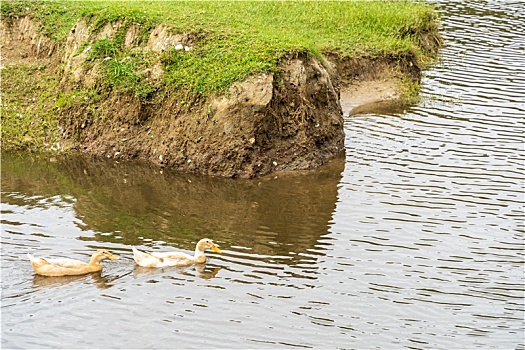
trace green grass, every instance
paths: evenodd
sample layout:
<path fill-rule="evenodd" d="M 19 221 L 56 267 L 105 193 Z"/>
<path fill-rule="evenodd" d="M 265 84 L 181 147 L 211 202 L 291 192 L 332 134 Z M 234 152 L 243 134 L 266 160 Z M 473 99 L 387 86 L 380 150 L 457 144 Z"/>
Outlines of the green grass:
<path fill-rule="evenodd" d="M 172 62 L 166 65 L 165 85 L 170 88 L 185 89 L 200 95 L 223 91 L 233 83 L 250 75 L 274 70 L 278 61 L 289 52 L 307 52 L 320 58 L 323 52 L 337 52 L 343 56 L 402 56 L 411 53 L 423 58 L 427 55 L 417 43 L 417 33 L 434 30 L 437 22 L 432 7 L 417 2 L 401 1 L 344 1 L 338 2 L 324 1 L 90 1 L 51 1 L 47 2 L 9 2 L 2 5 L 3 14 L 11 16 L 30 10 L 42 25 L 41 31 L 58 41 L 64 41 L 74 23 L 81 17 L 92 19 L 95 32 L 108 22 L 125 21 L 124 29 L 132 23 L 139 23 L 144 30 L 144 41 L 148 29 L 163 22 L 177 32 L 195 34 L 200 40 L 192 52 L 182 54 L 174 50 L 169 53 L 174 56 L 164 59 Z M 90 56 L 92 60 L 112 56 L 116 59 L 104 64 L 113 66 L 105 72 L 117 72 L 106 77 L 112 86 L 121 86 L 141 78 L 130 64 L 118 63 L 130 54 L 122 50 L 123 29 L 114 41 L 102 40 L 94 44 Z M 143 60 L 148 58 L 136 57 Z"/>
<path fill-rule="evenodd" d="M 2 78 L 2 103 L 0 107 L 1 123 L 2 148 L 25 148 L 33 150 L 56 148 L 60 137 L 60 133 L 53 99 L 53 91 L 57 91 L 57 82 L 43 74 L 44 66 L 18 66 L 16 67 L 7 67 L 1 70 Z M 4 85 L 7 80 L 10 86 L 9 92 L 4 90 Z M 37 81 L 37 83 L 29 83 L 29 81 Z"/>

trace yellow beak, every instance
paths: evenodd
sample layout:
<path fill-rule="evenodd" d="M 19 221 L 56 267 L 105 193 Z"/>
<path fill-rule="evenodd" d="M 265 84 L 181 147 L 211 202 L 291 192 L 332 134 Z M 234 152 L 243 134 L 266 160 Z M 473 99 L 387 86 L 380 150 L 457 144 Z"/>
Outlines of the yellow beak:
<path fill-rule="evenodd" d="M 214 244 L 212 244 L 211 249 L 216 252 L 218 253 L 222 253 L 222 251 Z"/>

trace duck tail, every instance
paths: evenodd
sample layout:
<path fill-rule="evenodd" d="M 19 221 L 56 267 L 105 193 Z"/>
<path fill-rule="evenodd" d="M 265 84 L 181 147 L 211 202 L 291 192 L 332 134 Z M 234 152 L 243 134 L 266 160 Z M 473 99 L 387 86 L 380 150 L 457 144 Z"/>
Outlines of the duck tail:
<path fill-rule="evenodd" d="M 134 247 L 132 245 L 133 256 L 134 260 L 137 264 L 138 265 L 144 267 L 154 267 L 158 266 L 159 263 L 162 263 L 163 259 L 155 256 L 149 253 L 140 251 Z"/>
<path fill-rule="evenodd" d="M 46 259 L 42 258 L 38 258 L 31 255 L 32 254 L 27 253 L 27 255 L 32 265 L 33 264 L 49 264 L 49 263 Z"/>
<path fill-rule="evenodd" d="M 135 261 L 138 265 L 138 263 L 141 257 L 143 257 L 146 253 L 140 251 L 134 246 L 132 246 L 133 257 Z"/>

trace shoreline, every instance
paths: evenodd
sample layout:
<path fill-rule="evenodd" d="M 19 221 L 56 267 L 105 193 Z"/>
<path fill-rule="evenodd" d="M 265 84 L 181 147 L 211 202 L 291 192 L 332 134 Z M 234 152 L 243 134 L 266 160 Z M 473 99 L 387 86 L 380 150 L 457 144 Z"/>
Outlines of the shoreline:
<path fill-rule="evenodd" d="M 406 103 L 402 84 L 418 84 L 421 73 L 421 64 L 415 56 L 380 58 L 344 57 L 339 53 L 329 52 L 321 59 L 306 52 L 288 52 L 271 71 L 250 75 L 232 84 L 225 92 L 193 95 L 183 90 L 174 90 L 164 85 L 169 78 L 171 63 L 195 58 L 202 42 L 188 35 L 181 35 L 162 23 L 139 35 L 139 27 L 124 20 L 103 23 L 78 19 L 63 42 L 57 42 L 39 32 L 41 24 L 27 16 L 0 22 L 2 37 L 2 84 L 7 87 L 3 107 L 2 148 L 34 151 L 75 152 L 115 159 L 142 159 L 158 165 L 188 172 L 215 176 L 248 178 L 259 177 L 275 172 L 312 169 L 322 165 L 344 150 L 343 117 Z M 111 43 L 118 38 L 126 38 L 121 45 L 126 48 L 120 59 L 97 49 L 119 49 Z M 167 42 L 175 48 L 171 51 L 163 49 Z M 112 81 L 107 80 L 109 74 L 113 75 Z"/>

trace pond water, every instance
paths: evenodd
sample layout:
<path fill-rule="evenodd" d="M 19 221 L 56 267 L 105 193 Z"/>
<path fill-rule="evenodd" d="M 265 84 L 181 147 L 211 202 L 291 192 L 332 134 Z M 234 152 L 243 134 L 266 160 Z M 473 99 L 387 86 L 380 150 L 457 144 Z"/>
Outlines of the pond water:
<path fill-rule="evenodd" d="M 141 163 L 58 157 L 2 155 L 1 240 L 2 265 L 1 348 L 100 348 L 267 349 L 284 348 L 347 349 L 524 349 L 524 160 L 523 130 L 525 71 L 523 64 L 525 7 L 518 2 L 476 1 L 436 2 L 443 17 L 442 31 L 446 41 L 441 62 L 424 74 L 421 104 L 396 113 L 346 117 L 346 154 L 315 171 L 279 175 L 252 181 L 209 178 L 171 172 Z M 191 252 L 197 240 L 208 236 L 221 246 L 223 254 L 209 253 L 210 260 L 205 267 L 146 269 L 133 266 L 131 245 L 150 251 L 175 249 Z M 96 248 L 106 248 L 122 257 L 116 261 L 105 261 L 102 273 L 85 276 L 44 278 L 34 275 L 25 253 L 51 257 L 64 256 L 86 260 Z"/>

